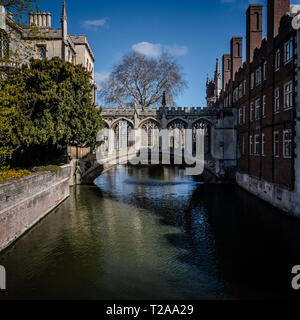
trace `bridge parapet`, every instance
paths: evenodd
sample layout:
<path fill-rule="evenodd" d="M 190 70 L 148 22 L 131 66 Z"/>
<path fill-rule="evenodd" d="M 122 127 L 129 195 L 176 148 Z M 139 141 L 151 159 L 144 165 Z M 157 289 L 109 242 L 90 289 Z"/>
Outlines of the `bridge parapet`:
<path fill-rule="evenodd" d="M 188 116 L 196 116 L 200 117 L 211 116 L 215 116 L 219 114 L 220 110 L 216 108 L 200 108 L 190 107 L 192 108 L 185 107 L 183 108 L 179 107 L 175 108 L 175 107 L 163 109 L 161 106 L 160 108 L 156 108 L 144 110 L 138 107 L 137 111 L 139 116 L 148 117 L 162 116 L 164 112 L 169 116 L 179 116 L 183 117 Z M 104 108 L 101 113 L 103 117 L 108 117 L 133 116 L 136 111 L 132 108 Z"/>

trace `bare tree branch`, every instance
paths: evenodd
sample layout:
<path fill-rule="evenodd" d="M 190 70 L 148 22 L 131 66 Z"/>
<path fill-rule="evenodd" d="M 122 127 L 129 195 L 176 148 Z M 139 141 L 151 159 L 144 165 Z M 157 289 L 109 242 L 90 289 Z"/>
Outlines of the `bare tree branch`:
<path fill-rule="evenodd" d="M 172 57 L 164 53 L 157 59 L 150 58 L 135 52 L 131 52 L 124 56 L 121 64 L 114 66 L 113 71 L 108 80 L 101 84 L 99 92 L 100 98 L 102 98 L 106 105 L 113 106 L 136 106 L 136 104 L 145 109 L 158 105 L 162 98 L 163 92 L 166 91 L 168 103 L 174 105 L 174 99 L 186 86 L 186 82 L 184 81 L 180 66 L 176 63 Z"/>

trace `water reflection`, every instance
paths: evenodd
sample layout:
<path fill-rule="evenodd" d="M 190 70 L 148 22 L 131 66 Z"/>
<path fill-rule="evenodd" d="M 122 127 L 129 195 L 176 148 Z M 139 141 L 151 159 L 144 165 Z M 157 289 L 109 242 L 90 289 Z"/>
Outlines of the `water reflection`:
<path fill-rule="evenodd" d="M 0 292 L 0 299 L 18 298 L 35 299 L 206 299 L 252 299 L 297 297 L 290 288 L 292 265 L 299 264 L 300 256 L 299 239 L 300 222 L 288 217 L 236 187 L 209 185 L 184 175 L 184 169 L 177 167 L 148 167 L 141 168 L 120 166 L 100 177 L 97 182 L 98 187 L 77 187 L 73 189 L 71 197 L 14 245 L 0 256 L 0 264 L 6 266 L 8 279 L 7 292 Z"/>

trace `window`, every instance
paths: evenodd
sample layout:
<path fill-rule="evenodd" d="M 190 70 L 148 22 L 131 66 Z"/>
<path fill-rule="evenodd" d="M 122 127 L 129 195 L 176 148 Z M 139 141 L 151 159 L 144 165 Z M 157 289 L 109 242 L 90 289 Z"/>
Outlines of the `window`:
<path fill-rule="evenodd" d="M 241 108 L 239 108 L 239 124 L 243 124 L 243 109 Z"/>
<path fill-rule="evenodd" d="M 246 93 L 246 80 L 244 80 L 243 83 L 243 95 L 247 94 Z"/>
<path fill-rule="evenodd" d="M 250 150 L 250 155 L 253 155 L 254 151 L 253 138 L 253 136 L 250 136 L 249 140 Z"/>
<path fill-rule="evenodd" d="M 0 58 L 7 58 L 9 55 L 9 44 L 8 37 L 5 31 L 1 29 L 0 30 Z"/>
<path fill-rule="evenodd" d="M 243 123 L 245 123 L 246 119 L 246 108 L 247 107 L 243 106 Z"/>
<path fill-rule="evenodd" d="M 267 66 L 267 62 L 265 61 L 263 65 L 263 80 L 266 80 Z"/>
<path fill-rule="evenodd" d="M 258 68 L 256 71 L 256 85 L 259 86 L 257 85 L 261 84 L 261 68 Z"/>
<path fill-rule="evenodd" d="M 264 95 L 263 98 L 262 113 L 262 117 L 265 117 L 266 115 L 266 95 Z"/>
<path fill-rule="evenodd" d="M 284 89 L 285 87 L 284 94 L 284 108 L 287 109 L 291 108 L 293 105 L 293 89 L 292 82 L 288 82 L 290 83 L 285 84 Z"/>
<path fill-rule="evenodd" d="M 255 139 L 254 152 L 255 155 L 260 155 L 260 137 L 259 135 L 255 135 Z"/>
<path fill-rule="evenodd" d="M 293 55 L 293 43 L 291 39 L 290 41 L 285 44 L 285 61 L 286 63 L 290 61 L 292 59 Z"/>
<path fill-rule="evenodd" d="M 250 121 L 253 121 L 254 119 L 254 105 L 253 101 L 250 105 Z"/>
<path fill-rule="evenodd" d="M 41 59 L 46 59 L 46 47 L 44 46 L 38 46 L 38 58 Z"/>
<path fill-rule="evenodd" d="M 275 60 L 275 71 L 277 71 L 280 67 L 280 61 L 281 63 L 280 59 L 281 59 L 280 51 L 279 49 L 276 53 Z"/>
<path fill-rule="evenodd" d="M 279 134 L 276 130 L 276 132 L 274 132 L 274 140 L 273 138 L 274 144 L 273 148 L 274 150 L 273 149 L 274 155 L 274 157 L 279 157 Z"/>
<path fill-rule="evenodd" d="M 263 132 L 262 137 L 261 151 L 261 155 L 264 156 L 265 156 L 265 135 Z"/>
<path fill-rule="evenodd" d="M 254 87 L 254 82 L 255 78 L 254 73 L 251 73 L 251 89 L 255 88 Z"/>
<path fill-rule="evenodd" d="M 239 98 L 242 98 L 243 94 L 243 84 L 242 82 L 239 86 Z"/>
<path fill-rule="evenodd" d="M 291 130 L 287 130 L 283 132 L 283 152 L 284 158 L 291 158 L 292 154 L 292 137 Z"/>
<path fill-rule="evenodd" d="M 280 110 L 280 93 L 279 88 L 277 88 L 275 89 L 274 98 L 274 113 L 278 113 Z"/>
<path fill-rule="evenodd" d="M 255 103 L 255 119 L 257 120 L 261 118 L 261 110 L 260 110 L 261 108 L 260 99 L 257 99 Z"/>

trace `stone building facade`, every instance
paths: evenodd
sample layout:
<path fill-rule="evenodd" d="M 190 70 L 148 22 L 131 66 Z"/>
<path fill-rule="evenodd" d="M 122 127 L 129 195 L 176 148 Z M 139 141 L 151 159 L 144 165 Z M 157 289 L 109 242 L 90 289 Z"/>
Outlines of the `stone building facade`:
<path fill-rule="evenodd" d="M 50 59 L 54 57 L 58 57 L 73 64 L 80 64 L 92 73 L 91 89 L 92 95 L 96 105 L 96 85 L 94 79 L 94 65 L 95 59 L 93 51 L 85 35 L 76 36 L 68 33 L 68 19 L 65 1 L 62 7 L 61 24 L 61 28 L 54 29 L 51 25 L 52 19 L 50 13 L 37 13 L 29 15 L 29 24 L 27 27 L 21 26 L 14 21 L 9 13 L 5 12 L 4 7 L 0 6 L 0 31 L 1 33 L 0 58 L 10 52 L 18 52 L 19 57 L 15 64 L 27 63 L 30 58 L 41 59 Z M 8 34 L 9 44 L 5 39 L 5 34 Z"/>
<path fill-rule="evenodd" d="M 246 62 L 242 61 L 242 37 L 233 37 L 230 46 L 230 54 L 223 54 L 223 78 L 222 90 L 215 104 L 222 108 L 232 107 L 237 109 L 236 127 L 237 131 L 237 156 L 238 160 L 237 183 L 242 187 L 261 198 L 282 209 L 300 217 L 300 187 L 299 162 L 296 156 L 299 152 L 299 129 L 297 125 L 299 114 L 297 114 L 298 102 L 297 87 L 299 82 L 297 82 L 298 46 L 297 32 L 292 26 L 291 10 L 295 9 L 288 0 L 268 0 L 267 37 L 263 39 L 263 6 L 259 4 L 250 5 L 246 14 Z"/>

